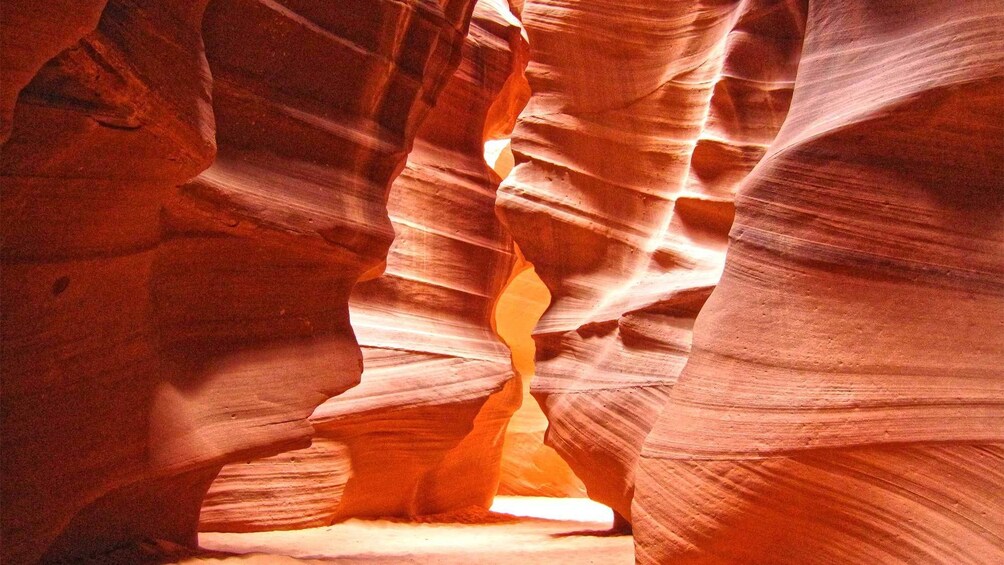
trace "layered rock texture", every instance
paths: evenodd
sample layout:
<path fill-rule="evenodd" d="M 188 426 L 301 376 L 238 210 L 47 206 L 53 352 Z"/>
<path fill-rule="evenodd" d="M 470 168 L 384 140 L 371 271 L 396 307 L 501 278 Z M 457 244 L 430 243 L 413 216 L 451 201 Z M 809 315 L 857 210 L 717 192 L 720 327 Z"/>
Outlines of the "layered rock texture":
<path fill-rule="evenodd" d="M 203 530 L 239 531 L 323 525 L 353 516 L 411 516 L 441 513 L 475 506 L 487 509 L 498 488 L 504 432 L 510 416 L 520 403 L 522 389 L 503 338 L 512 332 L 509 319 L 523 315 L 510 307 L 500 312 L 495 306 L 510 280 L 528 268 L 517 260 L 510 237 L 494 215 L 495 191 L 502 176 L 486 163 L 485 142 L 507 137 L 529 94 L 523 73 L 529 51 L 520 24 L 503 1 L 483 1 L 477 5 L 460 66 L 420 131 L 407 165 L 390 193 L 388 208 L 396 237 L 381 277 L 356 285 L 351 302 L 352 326 L 364 351 L 365 369 L 360 385 L 320 406 L 310 419 L 319 440 L 309 449 L 227 467 L 211 490 L 203 511 Z M 269 501 L 277 501 L 277 512 L 261 512 Z M 319 488 L 333 496 L 318 496 Z"/>
<path fill-rule="evenodd" d="M 317 405 L 358 382 L 362 356 L 349 325 L 348 294 L 359 276 L 379 268 L 393 235 L 385 206 L 388 186 L 400 170 L 420 123 L 458 62 L 474 2 L 425 0 L 331 3 L 302 0 L 215 0 L 204 2 L 110 0 L 106 3 L 5 2 L 3 16 L 3 129 L 10 136 L 2 148 L 2 436 L 3 562 L 17 563 L 82 556 L 147 537 L 193 544 L 203 494 L 222 465 L 308 445 L 312 429 L 307 419 Z"/>
<path fill-rule="evenodd" d="M 533 51 L 528 74 L 534 97 L 519 121 L 513 139 L 516 167 L 500 191 L 499 207 L 515 238 L 554 298 L 536 329 L 537 375 L 531 387 L 551 422 L 547 439 L 585 482 L 590 497 L 611 506 L 624 519 L 630 519 L 634 469 L 642 445 L 688 356 L 694 317 L 720 277 L 737 184 L 761 157 L 786 116 L 802 38 L 804 7 L 800 2 L 765 1 L 710 3 L 652 1 L 620 3 L 597 0 L 574 3 L 530 0 L 524 5 L 523 18 Z"/>
<path fill-rule="evenodd" d="M 741 188 L 724 276 L 697 320 L 691 357 L 645 445 L 639 465 L 634 511 L 636 557 L 640 563 L 1000 563 L 1004 558 L 1004 310 L 1004 46 L 1004 6 L 997 2 L 895 2 L 811 2 L 804 48 L 788 119 L 768 153 Z"/>
<path fill-rule="evenodd" d="M 0 341 L 0 531 L 4 564 L 93 557 L 150 539 L 142 551 L 196 544 L 196 530 L 241 531 L 304 528 L 356 517 L 483 518 L 495 493 L 591 497 L 615 509 L 618 527 L 633 527 L 639 563 L 1004 563 L 1004 119 L 1004 5 L 994 1 L 881 0 L 198 0 L 10 0 L 0 4 L 0 151 Z"/>

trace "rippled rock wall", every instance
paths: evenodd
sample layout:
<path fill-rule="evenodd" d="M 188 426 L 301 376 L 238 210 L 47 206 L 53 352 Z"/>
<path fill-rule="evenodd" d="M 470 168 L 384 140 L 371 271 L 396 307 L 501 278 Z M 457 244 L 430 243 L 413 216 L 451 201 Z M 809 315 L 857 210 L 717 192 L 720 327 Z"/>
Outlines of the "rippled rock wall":
<path fill-rule="evenodd" d="M 207 2 L 112 0 L 71 6 L 58 2 L 6 2 L 3 9 L 3 128 L 8 137 L 2 149 L 2 375 L 3 561 L 15 563 L 82 556 L 148 537 L 193 545 L 202 497 L 222 465 L 307 446 L 313 429 L 307 419 L 315 407 L 358 382 L 363 358 L 349 325 L 348 292 L 363 274 L 379 268 L 394 234 L 386 210 L 387 188 L 400 171 L 420 124 L 458 63 L 474 2 L 428 0 L 331 3 L 302 0 L 212 0 Z"/>
<path fill-rule="evenodd" d="M 999 496 L 1004 477 L 1004 133 L 1004 50 L 999 31 L 1004 23 L 1004 5 L 984 2 L 943 3 L 901 0 L 888 2 L 811 2 L 806 37 L 788 118 L 766 156 L 742 185 L 723 278 L 697 318 L 691 357 L 643 448 L 634 507 L 636 557 L 640 563 L 994 563 L 1004 559 L 1004 507 Z"/>

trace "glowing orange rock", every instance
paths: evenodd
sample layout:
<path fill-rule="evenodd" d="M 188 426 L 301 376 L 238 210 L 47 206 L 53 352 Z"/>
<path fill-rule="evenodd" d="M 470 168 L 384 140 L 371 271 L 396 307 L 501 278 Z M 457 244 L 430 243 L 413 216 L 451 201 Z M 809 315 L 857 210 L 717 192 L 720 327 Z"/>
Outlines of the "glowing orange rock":
<path fill-rule="evenodd" d="M 512 351 L 513 367 L 522 380 L 523 402 L 508 422 L 500 472 L 499 494 L 506 495 L 563 497 L 568 496 L 585 497 L 585 488 L 566 463 L 552 448 L 543 443 L 549 422 L 537 402 L 529 393 L 534 371 L 535 347 L 531 332 L 550 301 L 550 295 L 530 264 L 520 257 L 514 272 L 496 307 L 496 329 Z"/>
<path fill-rule="evenodd" d="M 404 171 L 394 184 L 387 205 L 396 236 L 382 273 L 372 272 L 352 291 L 352 327 L 364 351 L 365 369 L 361 384 L 321 405 L 310 419 L 318 437 L 345 447 L 333 456 L 346 457 L 349 472 L 324 475 L 318 466 L 332 464 L 310 449 L 228 467 L 208 495 L 201 529 L 237 531 L 297 527 L 356 516 L 402 516 L 439 513 L 469 506 L 488 508 L 497 488 L 505 424 L 521 400 L 520 380 L 514 379 L 510 353 L 493 329 L 496 301 L 510 277 L 515 259 L 511 239 L 494 214 L 495 190 L 501 178 L 485 162 L 485 141 L 507 135 L 528 96 L 523 71 L 528 53 L 520 24 L 504 2 L 481 2 L 476 9 L 463 60 L 418 135 Z M 298 510 L 262 516 L 258 508 L 279 497 Z M 300 473 L 310 474 L 314 481 L 258 482 Z M 313 495 L 317 487 L 341 493 L 326 499 Z M 241 484 L 249 485 L 243 505 L 234 502 Z"/>

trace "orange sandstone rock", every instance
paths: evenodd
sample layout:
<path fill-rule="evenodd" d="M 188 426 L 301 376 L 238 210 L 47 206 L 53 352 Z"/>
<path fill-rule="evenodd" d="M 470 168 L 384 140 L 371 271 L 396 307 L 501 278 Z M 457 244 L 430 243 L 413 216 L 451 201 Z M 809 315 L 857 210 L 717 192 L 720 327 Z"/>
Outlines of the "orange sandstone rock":
<path fill-rule="evenodd" d="M 516 240 L 552 294 L 552 303 L 536 328 L 537 374 L 531 387 L 551 422 L 546 438 L 584 481 L 591 498 L 611 506 L 624 519 L 630 518 L 635 466 L 641 447 L 688 356 L 694 317 L 720 277 L 738 183 L 760 158 L 785 118 L 801 44 L 804 10 L 801 2 L 605 2 L 599 0 L 569 4 L 550 0 L 527 1 L 523 15 L 532 48 L 528 75 L 534 95 L 514 132 L 515 169 L 500 190 L 499 207 Z"/>
<path fill-rule="evenodd" d="M 387 205 L 396 236 L 381 274 L 371 271 L 352 293 L 351 324 L 364 353 L 365 369 L 360 385 L 320 405 L 310 419 L 317 437 L 344 447 L 331 457 L 348 457 L 342 466 L 352 471 L 324 476 L 320 467 L 333 465 L 313 448 L 229 467 L 209 492 L 201 526 L 203 530 L 247 531 L 316 525 L 354 516 L 409 516 L 438 513 L 475 505 L 487 508 L 497 489 L 504 428 L 521 399 L 520 381 L 514 378 L 509 351 L 492 328 L 495 303 L 509 278 L 515 258 L 510 237 L 494 215 L 495 191 L 501 177 L 485 163 L 485 141 L 507 135 L 529 94 L 522 74 L 528 53 L 520 24 L 503 1 L 479 3 L 460 65 L 419 134 L 405 169 L 395 183 Z M 261 498 L 282 498 L 297 511 L 260 515 Z M 309 473 L 317 482 L 298 479 L 274 482 L 271 477 Z M 243 504 L 233 503 L 241 484 L 250 484 Z M 315 496 L 312 485 L 341 495 L 324 498 Z"/>
<path fill-rule="evenodd" d="M 535 346 L 531 333 L 550 301 L 550 295 L 530 264 L 518 252 L 519 258 L 512 277 L 497 304 L 495 313 L 496 329 L 512 351 L 513 365 L 522 382 L 523 402 L 512 416 L 507 427 L 501 464 L 499 495 L 581 497 L 585 496 L 585 487 L 554 449 L 544 444 L 548 421 L 536 400 L 531 396 L 530 387 L 535 369 L 534 364 Z"/>

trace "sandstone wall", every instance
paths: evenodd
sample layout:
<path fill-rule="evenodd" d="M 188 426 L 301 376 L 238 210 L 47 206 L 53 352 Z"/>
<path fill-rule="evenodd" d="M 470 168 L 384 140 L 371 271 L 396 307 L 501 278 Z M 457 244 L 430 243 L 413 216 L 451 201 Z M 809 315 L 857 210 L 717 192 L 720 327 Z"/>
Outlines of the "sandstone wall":
<path fill-rule="evenodd" d="M 1004 506 L 999 495 L 1004 479 L 1004 110 L 1004 47 L 1000 36 L 1004 6 L 993 2 L 811 2 L 804 49 L 788 118 L 773 145 L 740 190 L 724 276 L 696 321 L 692 356 L 643 448 L 634 507 L 636 554 L 639 563 L 996 563 L 1004 559 Z"/>
<path fill-rule="evenodd" d="M 407 164 L 390 193 L 388 209 L 396 237 L 383 269 L 356 286 L 351 299 L 351 324 L 363 349 L 365 368 L 360 385 L 320 406 L 310 419 L 321 442 L 306 450 L 227 467 L 209 492 L 201 527 L 205 530 L 243 531 L 327 524 L 338 519 L 357 516 L 410 516 L 440 513 L 472 506 L 488 509 L 498 486 L 503 437 L 508 420 L 521 401 L 521 382 L 514 374 L 509 350 L 495 331 L 496 304 L 517 264 L 511 239 L 494 214 L 495 191 L 501 178 L 485 160 L 485 141 L 507 136 L 529 95 L 523 74 L 528 49 L 518 20 L 504 1 L 483 1 L 477 5 L 461 63 L 420 132 Z M 285 501 L 278 511 L 261 511 L 271 499 Z M 325 498 L 315 495 L 318 488 L 338 495 Z M 346 472 L 324 472 L 334 465 Z"/>
<path fill-rule="evenodd" d="M 2 394 L 3 561 L 12 563 L 83 555 L 147 537 L 193 544 L 202 497 L 221 465 L 308 445 L 312 429 L 306 418 L 318 404 L 358 382 L 362 358 L 349 324 L 347 301 L 354 282 L 382 261 L 393 234 L 385 210 L 387 187 L 403 166 L 418 126 L 458 62 L 473 3 L 469 1 L 346 2 L 215 0 L 200 3 L 145 0 L 114 0 L 70 6 L 56 2 L 3 4 L 3 126 L 10 134 L 2 150 Z"/>
<path fill-rule="evenodd" d="M 522 14 L 531 44 L 531 61 L 527 72 L 534 95 L 514 131 L 515 169 L 500 189 L 499 207 L 515 239 L 554 297 L 535 332 L 538 373 L 531 387 L 551 422 L 546 439 L 584 481 L 590 497 L 611 506 L 624 519 L 629 519 L 636 463 L 641 446 L 687 359 L 694 317 L 720 277 L 737 185 L 763 154 L 786 115 L 802 39 L 805 3 L 777 1 L 690 2 L 637 2 L 529 0 Z"/>

